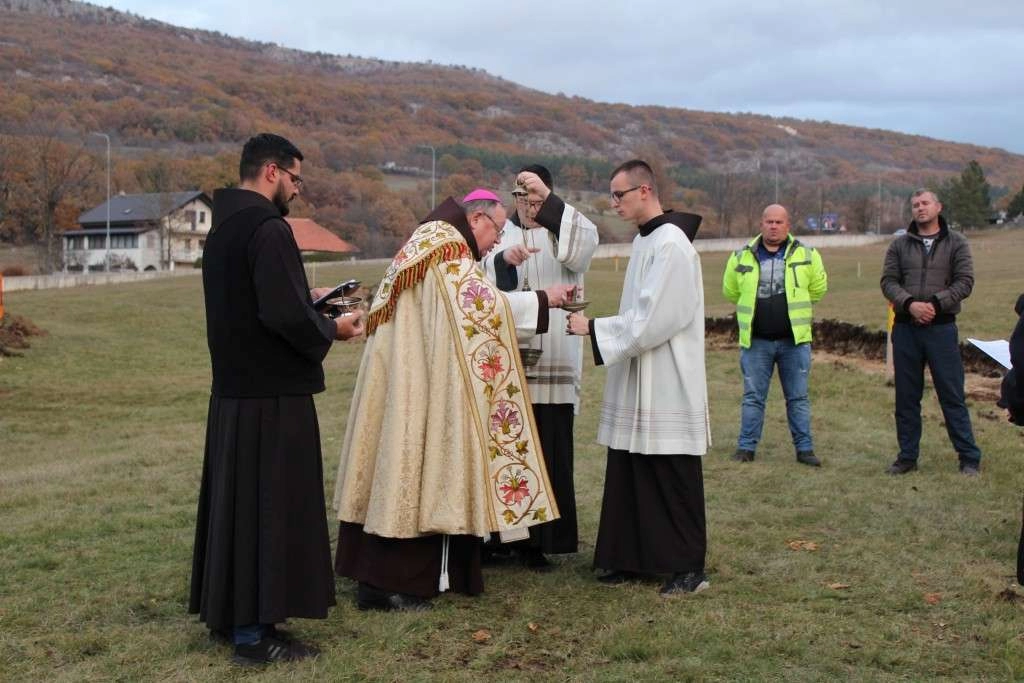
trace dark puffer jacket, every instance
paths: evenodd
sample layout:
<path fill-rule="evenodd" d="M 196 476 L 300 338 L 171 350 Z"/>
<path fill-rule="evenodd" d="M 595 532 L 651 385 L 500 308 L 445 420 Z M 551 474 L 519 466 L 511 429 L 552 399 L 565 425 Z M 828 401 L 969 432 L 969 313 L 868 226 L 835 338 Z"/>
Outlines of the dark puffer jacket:
<path fill-rule="evenodd" d="M 969 296 L 974 284 L 973 263 L 968 241 L 962 234 L 950 231 L 943 216 L 939 216 L 940 229 L 930 251 L 926 251 L 923 240 L 918 233 L 916 223 L 912 223 L 906 234 L 893 240 L 887 251 L 880 284 L 885 297 L 894 304 L 897 322 L 910 322 L 909 305 L 916 301 L 934 303 L 937 318 L 932 323 L 952 322 L 961 309 L 961 301 Z"/>

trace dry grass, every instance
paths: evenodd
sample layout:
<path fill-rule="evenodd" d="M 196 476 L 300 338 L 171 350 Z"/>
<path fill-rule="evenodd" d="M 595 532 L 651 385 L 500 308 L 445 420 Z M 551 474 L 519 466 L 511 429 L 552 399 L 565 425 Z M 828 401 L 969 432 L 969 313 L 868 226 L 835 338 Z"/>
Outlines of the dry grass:
<path fill-rule="evenodd" d="M 815 471 L 795 464 L 777 385 L 771 395 L 765 438 L 757 461 L 746 467 L 730 462 L 739 422 L 738 354 L 733 348 L 711 348 L 707 360 L 715 447 L 705 460 L 712 590 L 669 602 L 656 596 L 656 583 L 610 590 L 595 584 L 590 566 L 604 472 L 604 453 L 593 441 L 605 370 L 585 366 L 583 414 L 577 423 L 577 484 L 583 549 L 543 576 L 508 567 L 486 571 L 487 593 L 480 598 L 442 597 L 431 613 L 408 615 L 365 614 L 353 609 L 351 584 L 339 579 L 339 605 L 325 621 L 301 621 L 292 626 L 325 649 L 317 662 L 273 667 L 258 676 L 266 680 L 472 680 L 487 675 L 513 680 L 914 680 L 937 679 L 1012 680 L 1024 677 L 1024 632 L 1018 588 L 1011 588 L 1021 506 L 1020 435 L 989 402 L 970 405 L 985 458 L 982 478 L 960 478 L 935 399 L 926 397 L 921 472 L 894 480 L 881 474 L 893 455 L 892 395 L 881 374 L 851 359 L 818 355 L 812 377 L 815 437 L 826 467 Z M 0 359 L 0 677 L 9 680 L 223 680 L 252 675 L 230 665 L 227 648 L 213 644 L 185 608 L 209 379 L 199 281 L 190 277 L 138 284 L 9 294 L 7 307 L 50 331 L 20 358 Z M 1016 235 L 1005 233 L 974 237 L 979 283 L 960 321 L 962 336 L 1004 337 L 1013 325 L 1012 305 L 1023 284 L 1016 274 Z M 832 286 L 817 314 L 882 327 L 886 311 L 876 281 L 884 245 L 824 254 Z M 327 362 L 329 390 L 317 398 L 323 432 L 327 491 L 331 490 L 361 344 L 335 347 Z M 595 314 L 614 310 L 621 281 L 611 262 L 599 262 L 587 283 Z M 725 254 L 708 254 L 703 259 L 709 316 L 730 312 L 718 291 Z M 331 266 L 320 270 L 320 282 L 355 277 L 374 283 L 383 267 Z M 480 644 L 471 636 L 482 628 L 492 636 Z"/>

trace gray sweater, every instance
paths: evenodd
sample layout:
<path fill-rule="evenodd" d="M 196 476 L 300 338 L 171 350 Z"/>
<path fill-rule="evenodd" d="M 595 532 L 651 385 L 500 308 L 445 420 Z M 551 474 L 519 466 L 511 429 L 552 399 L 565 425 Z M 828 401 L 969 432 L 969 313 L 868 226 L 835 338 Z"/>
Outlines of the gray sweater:
<path fill-rule="evenodd" d="M 908 321 L 910 304 L 916 301 L 933 303 L 936 310 L 936 323 L 951 322 L 961 310 L 961 301 L 970 295 L 974 282 L 972 257 L 967 239 L 961 234 L 949 230 L 944 218 L 939 216 L 940 232 L 936 235 L 930 251 L 926 251 L 924 243 L 913 222 L 906 234 L 893 240 L 887 251 L 880 283 L 884 296 L 894 304 L 897 320 Z"/>

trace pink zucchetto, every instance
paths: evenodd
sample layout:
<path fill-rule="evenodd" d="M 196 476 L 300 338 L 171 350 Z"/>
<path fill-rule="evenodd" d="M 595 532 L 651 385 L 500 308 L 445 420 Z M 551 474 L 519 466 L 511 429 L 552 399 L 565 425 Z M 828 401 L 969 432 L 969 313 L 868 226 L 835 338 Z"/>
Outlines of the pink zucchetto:
<path fill-rule="evenodd" d="M 462 203 L 464 204 L 475 201 L 493 201 L 500 204 L 502 202 L 498 195 L 492 191 L 484 188 L 477 188 L 473 190 L 462 199 Z"/>

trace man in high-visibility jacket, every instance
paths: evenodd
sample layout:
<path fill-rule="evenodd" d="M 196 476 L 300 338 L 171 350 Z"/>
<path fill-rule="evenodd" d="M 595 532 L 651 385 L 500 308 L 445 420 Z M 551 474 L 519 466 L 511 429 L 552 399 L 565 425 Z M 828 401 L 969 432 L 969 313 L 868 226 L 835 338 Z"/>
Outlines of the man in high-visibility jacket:
<path fill-rule="evenodd" d="M 827 276 L 819 252 L 791 237 L 789 212 L 781 205 L 773 204 L 763 210 L 759 236 L 730 256 L 723 278 L 723 293 L 728 300 L 736 304 L 741 352 L 740 362 L 744 383 L 740 432 L 733 460 L 750 463 L 754 458 L 763 427 L 765 404 L 774 368 L 776 364 L 787 407 L 787 417 L 798 463 L 820 467 L 821 462 L 814 452 L 811 431 L 811 417 L 808 384 L 811 361 L 812 304 L 820 300 L 827 290 Z"/>

